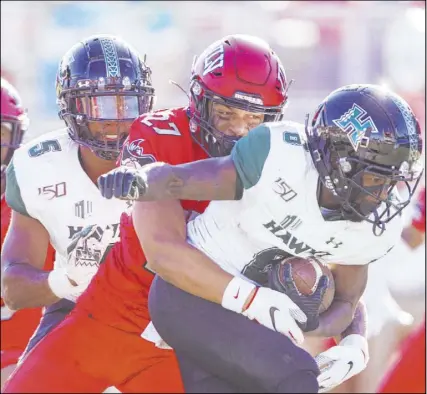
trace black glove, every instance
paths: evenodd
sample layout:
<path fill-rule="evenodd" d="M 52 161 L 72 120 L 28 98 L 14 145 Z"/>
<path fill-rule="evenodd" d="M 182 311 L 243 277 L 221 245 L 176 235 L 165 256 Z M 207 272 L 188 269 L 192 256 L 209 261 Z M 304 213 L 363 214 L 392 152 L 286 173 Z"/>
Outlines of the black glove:
<path fill-rule="evenodd" d="M 326 275 L 322 275 L 319 280 L 318 285 L 314 293 L 310 295 L 304 295 L 299 292 L 292 277 L 292 268 L 291 264 L 285 263 L 278 263 L 280 264 L 275 264 L 269 273 L 269 287 L 275 290 L 285 293 L 307 316 L 307 322 L 303 325 L 297 322 L 302 330 L 306 332 L 315 330 L 319 325 L 319 311 L 323 298 L 325 292 L 328 286 L 329 280 Z"/>
<path fill-rule="evenodd" d="M 98 187 L 103 197 L 110 199 L 113 197 L 126 200 L 138 200 L 140 196 L 144 195 L 147 189 L 146 184 L 140 173 L 139 169 L 123 166 L 122 166 L 102 175 L 98 179 Z"/>

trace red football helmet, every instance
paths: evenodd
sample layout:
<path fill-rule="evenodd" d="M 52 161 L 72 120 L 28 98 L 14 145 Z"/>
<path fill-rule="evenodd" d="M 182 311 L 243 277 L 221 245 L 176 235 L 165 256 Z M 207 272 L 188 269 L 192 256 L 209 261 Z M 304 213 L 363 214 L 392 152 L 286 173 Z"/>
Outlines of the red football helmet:
<path fill-rule="evenodd" d="M 282 119 L 287 99 L 287 92 L 289 85 L 286 78 L 285 72 L 280 60 L 267 43 L 259 38 L 245 35 L 229 35 L 209 46 L 199 57 L 194 59 L 190 84 L 190 128 L 192 137 L 206 152 L 210 156 L 221 156 L 229 154 L 234 144 L 240 136 L 228 135 L 218 129 L 212 119 L 212 109 L 216 103 L 231 108 L 235 108 L 257 114 L 260 122 L 275 121 Z M 246 132 L 252 127 L 249 123 Z"/>
<path fill-rule="evenodd" d="M 8 82 L 3 78 L 1 78 L 1 127 L 2 131 L 1 146 L 3 148 L 7 148 L 7 152 L 4 156 L 2 148 L 1 163 L 3 165 L 7 165 L 12 157 L 14 150 L 20 146 L 25 131 L 27 130 L 29 122 L 26 111 L 22 105 L 21 99 L 16 89 Z M 10 130 L 10 136 L 5 134 Z"/>

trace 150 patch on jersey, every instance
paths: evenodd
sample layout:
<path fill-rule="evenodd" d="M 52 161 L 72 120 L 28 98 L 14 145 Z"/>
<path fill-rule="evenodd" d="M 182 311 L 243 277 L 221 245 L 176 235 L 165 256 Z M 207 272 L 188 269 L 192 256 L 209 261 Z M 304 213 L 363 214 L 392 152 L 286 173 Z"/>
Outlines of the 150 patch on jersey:
<path fill-rule="evenodd" d="M 290 201 L 297 196 L 297 194 L 288 184 L 284 179 L 281 178 L 277 178 L 273 184 L 273 191 L 279 195 L 284 201 L 288 202 Z"/>

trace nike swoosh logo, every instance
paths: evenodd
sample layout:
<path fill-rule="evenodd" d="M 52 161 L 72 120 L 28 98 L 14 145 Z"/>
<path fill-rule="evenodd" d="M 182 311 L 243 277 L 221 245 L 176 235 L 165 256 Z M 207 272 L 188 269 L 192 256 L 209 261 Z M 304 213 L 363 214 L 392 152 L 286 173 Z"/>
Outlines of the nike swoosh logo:
<path fill-rule="evenodd" d="M 232 296 L 236 299 L 237 299 L 239 295 L 240 289 L 241 288 L 239 288 L 235 296 Z"/>
<path fill-rule="evenodd" d="M 348 374 L 349 374 L 353 367 L 353 362 L 351 361 L 348 362 L 349 368 L 348 372 L 344 375 L 343 380 L 345 379 Z"/>
<path fill-rule="evenodd" d="M 277 307 L 270 307 L 269 314 L 270 312 L 270 316 L 274 330 L 277 331 L 276 325 L 275 322 L 275 312 L 279 310 L 278 309 Z"/>

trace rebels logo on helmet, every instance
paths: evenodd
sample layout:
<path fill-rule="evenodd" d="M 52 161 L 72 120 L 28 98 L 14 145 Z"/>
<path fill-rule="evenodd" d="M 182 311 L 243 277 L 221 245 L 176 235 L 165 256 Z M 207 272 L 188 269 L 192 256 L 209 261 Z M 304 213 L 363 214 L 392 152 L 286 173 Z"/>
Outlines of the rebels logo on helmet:
<path fill-rule="evenodd" d="M 222 44 L 218 45 L 220 46 L 214 48 L 210 54 L 205 58 L 204 65 L 203 76 L 219 68 L 222 68 L 224 63 L 224 48 Z"/>

